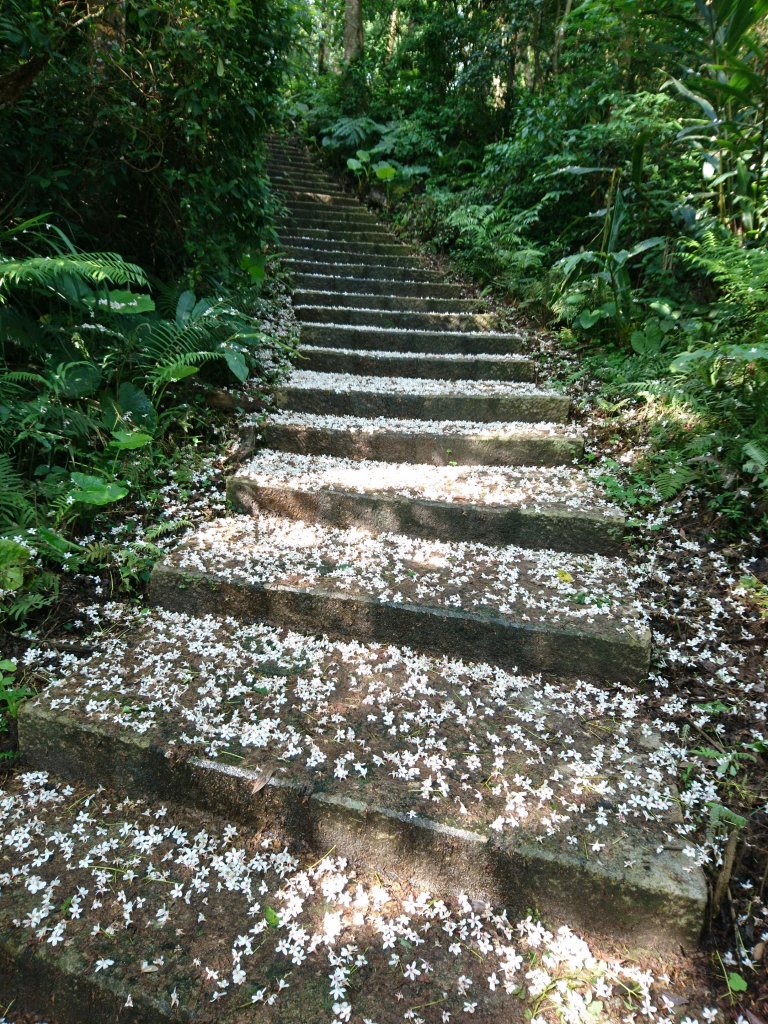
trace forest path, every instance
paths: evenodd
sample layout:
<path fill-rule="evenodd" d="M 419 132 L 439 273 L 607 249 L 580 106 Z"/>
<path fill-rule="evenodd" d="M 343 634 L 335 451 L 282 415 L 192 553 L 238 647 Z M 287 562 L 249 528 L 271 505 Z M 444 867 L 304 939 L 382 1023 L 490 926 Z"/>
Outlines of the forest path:
<path fill-rule="evenodd" d="M 228 482 L 228 495 L 243 516 L 214 524 L 177 549 L 153 574 L 152 599 L 163 608 L 195 614 L 225 611 L 237 618 L 358 643 L 394 645 L 430 657 L 477 663 L 476 679 L 499 671 L 530 673 L 520 691 L 486 710 L 476 736 L 458 708 L 433 711 L 441 724 L 427 745 L 442 751 L 430 775 L 427 753 L 405 755 L 423 761 L 420 769 L 383 772 L 388 782 L 318 774 L 311 828 L 355 856 L 446 891 L 465 884 L 519 910 L 533 905 L 587 927 L 658 945 L 691 941 L 701 928 L 704 884 L 665 832 L 676 811 L 648 823 L 621 791 L 651 789 L 654 738 L 640 722 L 620 723 L 621 713 L 578 691 L 583 684 L 612 702 L 644 681 L 650 661 L 650 635 L 635 576 L 623 558 L 623 519 L 577 466 L 584 439 L 569 424 L 569 398 L 540 382 L 535 349 L 524 333 L 504 331 L 487 305 L 444 280 L 314 162 L 300 143 L 275 140 L 269 170 L 287 210 L 279 235 L 295 278 L 294 307 L 301 324 L 300 362 L 276 395 L 279 412 L 271 417 L 258 451 Z M 464 761 L 494 750 L 503 773 L 483 764 L 486 795 Z M 430 809 L 431 789 L 447 791 L 446 767 L 463 794 Z M 504 725 L 508 715 L 530 719 L 534 739 L 527 750 L 515 726 Z M 606 822 L 606 807 L 612 807 L 606 835 L 590 842 L 590 819 Z M 394 745 L 379 734 L 365 743 L 369 752 Z M 389 681 L 395 690 L 409 688 L 393 666 Z M 404 726 L 403 748 L 419 744 Z M 430 714 L 423 701 L 412 717 Z M 387 751 L 388 767 L 402 755 Z"/>
<path fill-rule="evenodd" d="M 695 946 L 704 919 L 707 887 L 674 834 L 679 815 L 673 774 L 659 754 L 661 740 L 646 716 L 644 682 L 652 650 L 638 574 L 623 557 L 623 520 L 577 466 L 584 440 L 569 424 L 569 399 L 540 381 L 534 339 L 501 329 L 487 306 L 438 274 L 314 163 L 300 144 L 284 139 L 273 144 L 270 170 L 288 210 L 280 235 L 295 276 L 294 305 L 302 326 L 299 364 L 276 395 L 279 408 L 251 456 L 227 483 L 238 514 L 215 520 L 179 543 L 154 571 L 149 594 L 155 608 L 22 710 L 19 739 L 28 765 L 137 799 L 168 802 L 173 828 L 154 836 L 172 863 L 196 861 L 183 844 L 202 827 L 214 849 L 217 820 L 263 830 L 313 859 L 308 878 L 330 851 L 386 885 L 414 885 L 449 900 L 472 894 L 472 915 L 499 904 L 524 917 L 532 907 L 548 920 L 658 951 Z M 134 939 L 118 930 L 110 956 L 120 980 L 92 968 L 93 954 L 75 944 L 63 956 L 10 930 L 0 944 L 0 965 L 21 979 L 15 991 L 32 1000 L 43 976 L 64 1021 L 122 1019 L 120 1000 L 143 987 L 141 1020 L 175 1019 L 175 1005 L 196 1006 L 210 979 L 191 985 L 200 964 L 215 964 L 239 986 L 247 973 L 274 976 L 270 945 L 252 963 L 243 915 L 227 903 L 248 872 L 200 851 L 201 877 L 219 877 L 202 917 L 216 923 L 212 931 L 193 923 L 173 953 L 147 933 L 147 977 L 136 982 Z M 280 1021 L 331 1019 L 328 1011 L 310 1010 L 314 981 L 304 981 L 290 995 L 296 1005 Z M 40 835 L 81 835 L 54 805 Z M 222 1000 L 220 1017 L 194 1013 L 187 1019 L 239 1021 L 245 1017 Z M 152 956 L 174 963 L 153 989 Z M 4 912 L 20 920 L 33 896 L 26 894 Z M 148 844 L 109 822 L 104 833 Z M 485 1011 L 484 1021 L 510 1020 L 505 1008 Z M 231 930 L 235 963 L 222 968 Z M 258 870 L 284 870 L 266 854 Z M 379 1020 L 382 1001 L 363 987 Z M 68 1004 L 59 994 L 67 984 L 79 995 Z"/>

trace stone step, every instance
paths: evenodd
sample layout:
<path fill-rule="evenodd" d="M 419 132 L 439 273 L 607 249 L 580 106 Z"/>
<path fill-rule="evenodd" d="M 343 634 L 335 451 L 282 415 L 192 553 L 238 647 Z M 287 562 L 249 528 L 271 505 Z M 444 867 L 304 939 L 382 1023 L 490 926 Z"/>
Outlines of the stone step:
<path fill-rule="evenodd" d="M 282 171 L 298 173 L 303 172 L 326 174 L 325 169 L 305 154 L 298 154 L 282 152 L 270 154 L 267 159 L 266 164 L 268 171 Z"/>
<path fill-rule="evenodd" d="M 282 191 L 286 189 L 319 191 L 324 192 L 335 190 L 341 191 L 337 182 L 327 176 L 313 172 L 301 173 L 289 173 L 279 170 L 269 175 L 271 182 L 278 191 Z"/>
<path fill-rule="evenodd" d="M 405 463 L 421 463 L 439 466 L 457 465 L 472 466 L 558 466 L 571 463 L 583 457 L 584 443 L 583 436 L 559 424 L 496 423 L 484 424 L 462 421 L 433 421 L 321 415 L 282 412 L 270 418 L 263 432 L 269 447 L 288 453 L 315 455 L 332 455 L 350 459 Z M 246 447 L 254 448 L 257 443 L 256 426 L 244 428 Z"/>
<path fill-rule="evenodd" d="M 417 255 L 404 244 L 397 241 L 387 242 L 346 241 L 329 238 L 315 237 L 304 232 L 298 233 L 289 233 L 283 232 L 280 239 L 286 249 L 300 249 L 306 252 L 317 253 L 330 252 L 354 255 L 356 261 L 361 256 L 377 257 L 382 256 L 399 256 L 413 258 Z"/>
<path fill-rule="evenodd" d="M 390 229 L 368 214 L 362 216 L 356 211 L 344 211 L 345 215 L 339 216 L 338 212 L 325 210 L 312 214 L 298 213 L 289 208 L 287 215 L 277 218 L 277 231 L 299 231 L 304 233 L 309 229 L 328 232 L 330 237 L 345 237 L 352 238 L 359 237 L 359 232 L 364 231 L 373 233 L 385 240 L 391 240 L 393 236 Z"/>
<path fill-rule="evenodd" d="M 397 285 L 391 284 L 391 293 L 382 292 L 372 293 L 325 291 L 297 288 L 293 294 L 293 301 L 296 306 L 328 306 L 337 308 L 357 308 L 396 311 L 437 312 L 452 312 L 457 313 L 487 310 L 487 304 L 478 299 L 421 297 L 402 295 Z"/>
<path fill-rule="evenodd" d="M 332 1013 L 332 1005 L 354 1007 L 354 1021 L 402 1024 L 404 1007 L 399 1004 L 414 934 L 431 970 L 411 992 L 460 1018 L 465 1000 L 458 978 L 472 982 L 475 1006 L 489 1024 L 509 1024 L 509 996 L 488 986 L 488 973 L 518 978 L 515 966 L 504 968 L 510 938 L 482 891 L 462 896 L 451 875 L 480 850 L 486 869 L 505 854 L 481 836 L 419 820 L 407 824 L 390 811 L 345 797 L 301 792 L 290 777 L 260 781 L 249 765 L 233 769 L 226 762 L 193 757 L 186 767 L 171 763 L 175 747 L 153 731 L 151 751 L 131 729 L 113 729 L 109 722 L 76 722 L 61 713 L 63 749 L 55 759 L 78 773 L 61 777 L 39 773 L 7 776 L 0 808 L 4 837 L 23 844 L 23 851 L 0 847 L 0 1002 L 4 1018 L 65 1024 L 247 1024 L 304 1024 L 343 1019 Z M 403 875 L 382 868 L 378 874 L 364 858 L 366 847 L 383 848 L 393 866 L 406 861 L 397 840 L 415 839 L 414 872 L 437 878 L 441 872 L 426 867 L 441 851 L 450 862 L 441 873 L 447 896 L 441 905 Z M 456 957 L 439 938 L 470 927 L 473 939 L 499 948 L 479 961 L 472 948 Z M 647 886 L 655 910 L 681 900 L 663 873 L 655 890 Z M 96 759 L 78 772 L 72 757 L 77 736 Z M 212 811 L 244 797 L 249 788 L 251 813 L 216 814 Z M 186 775 L 195 776 L 190 792 L 171 802 L 159 794 L 178 790 Z M 106 739 L 114 743 L 115 760 L 100 779 L 94 769 L 109 761 Z M 329 835 L 356 857 L 344 862 Z M 387 934 L 404 954 L 393 961 Z M 607 872 L 592 871 L 597 893 Z M 638 918 L 633 935 L 648 931 L 644 918 Z M 185 651 L 190 672 L 203 667 Z M 359 960 L 361 921 L 365 936 L 364 958 Z M 43 708 L 29 724 L 44 727 Z M 219 784 L 220 792 L 204 799 L 207 788 Z M 163 765 L 155 762 L 161 750 L 170 755 Z M 30 752 L 45 757 L 39 741 Z M 506 859 L 523 862 L 524 850 Z M 196 797 L 206 812 L 189 806 Z M 291 827 L 274 828 L 286 816 Z M 533 878 L 530 899 L 541 885 Z M 154 649 L 143 636 L 143 651 Z"/>
<path fill-rule="evenodd" d="M 286 225 L 278 225 L 278 235 L 281 240 L 290 241 L 290 244 L 296 244 L 298 238 L 302 241 L 309 240 L 326 243 L 333 246 L 354 247 L 359 244 L 376 247 L 380 245 L 386 248 L 395 245 L 401 245 L 393 234 L 382 227 L 377 227 L 350 225 L 334 229 L 298 223 L 294 218 Z"/>
<path fill-rule="evenodd" d="M 302 173 L 319 174 L 332 178 L 324 168 L 304 154 L 298 156 L 293 154 L 270 154 L 267 159 L 266 164 L 269 173 L 280 172 L 302 174 Z"/>
<path fill-rule="evenodd" d="M 287 254 L 284 261 L 294 274 L 307 274 L 329 278 L 336 276 L 341 280 L 355 279 L 362 285 L 369 281 L 379 288 L 379 282 L 411 284 L 442 284 L 445 276 L 435 270 L 428 269 L 417 259 L 410 261 L 411 265 L 401 266 L 374 262 L 375 257 L 364 262 L 350 263 L 347 258 L 324 261 L 316 259 L 297 259 Z"/>
<path fill-rule="evenodd" d="M 288 165 L 284 163 L 267 164 L 267 172 L 271 178 L 303 179 L 321 179 L 331 185 L 339 187 L 339 181 L 320 168 L 308 163 L 300 165 Z"/>
<path fill-rule="evenodd" d="M 388 378 L 294 370 L 286 382 L 275 389 L 274 400 L 277 407 L 297 412 L 351 416 L 388 417 L 430 420 L 463 420 L 481 423 L 500 422 L 565 422 L 569 416 L 570 399 L 564 395 L 537 389 L 534 385 L 491 381 L 452 381 L 411 378 Z"/>
<path fill-rule="evenodd" d="M 339 188 L 315 190 L 298 187 L 281 187 L 277 193 L 284 202 L 290 202 L 296 200 L 317 203 L 331 204 L 334 208 L 339 207 L 359 209 L 361 203 L 350 194 Z"/>
<path fill-rule="evenodd" d="M 342 201 L 329 200 L 323 201 L 317 199 L 307 200 L 294 198 L 293 196 L 283 195 L 282 200 L 287 210 L 298 219 L 306 217 L 312 219 L 321 217 L 336 220 L 366 218 L 378 223 L 377 218 L 364 206 L 356 200 L 350 198 Z"/>
<path fill-rule="evenodd" d="M 526 339 L 522 333 L 438 331 L 403 329 L 386 329 L 373 326 L 352 326 L 345 324 L 305 323 L 301 323 L 301 342 L 307 344 L 361 350 L 384 350 L 419 353 L 504 354 L 520 353 L 526 351 Z"/>
<path fill-rule="evenodd" d="M 597 555 L 575 555 L 464 543 L 440 543 L 394 534 L 370 535 L 367 531 L 338 529 L 262 515 L 219 520 L 197 531 L 154 568 L 149 590 L 151 602 L 173 611 L 233 616 L 242 622 L 265 621 L 272 625 L 313 632 L 320 627 L 331 636 L 409 645 L 427 653 L 488 661 L 507 669 L 568 675 L 578 666 L 580 676 L 627 682 L 643 680 L 649 668 L 650 634 L 638 611 L 637 586 L 623 562 Z"/>
<path fill-rule="evenodd" d="M 430 332 L 473 332 L 494 329 L 498 324 L 498 317 L 493 313 L 422 312 L 406 310 L 384 310 L 373 308 L 354 308 L 295 304 L 294 309 L 298 321 L 317 324 L 370 327 L 388 329 L 420 330 Z"/>
<path fill-rule="evenodd" d="M 290 455 L 272 450 L 262 450 L 227 480 L 227 496 L 237 510 L 248 513 L 263 512 L 342 528 L 357 527 L 376 533 L 391 532 L 442 540 L 586 553 L 619 554 L 623 548 L 624 516 L 597 492 L 582 473 L 566 467 L 519 469 L 457 466 L 437 467 L 428 465 L 355 461 L 329 456 Z"/>
<path fill-rule="evenodd" d="M 435 271 L 426 269 L 422 261 L 417 257 L 400 257 L 367 255 L 355 256 L 345 252 L 329 252 L 307 251 L 300 248 L 283 246 L 286 264 L 296 272 L 310 272 L 351 275 L 361 278 L 368 276 L 372 279 L 390 279 L 394 276 L 401 275 L 408 280 L 419 281 L 442 280 L 441 276 Z"/>
<path fill-rule="evenodd" d="M 380 350 L 369 351 L 302 345 L 299 349 L 298 368 L 323 373 L 346 373 L 358 375 L 450 380 L 483 380 L 533 382 L 536 378 L 535 364 L 529 359 L 518 355 L 457 356 L 440 354 L 384 352 Z"/>
<path fill-rule="evenodd" d="M 278 948 L 290 921 L 313 930 L 312 915 L 343 907 L 357 886 L 403 887 L 402 900 L 423 886 L 435 901 L 466 892 L 480 921 L 486 913 L 481 901 L 523 917 L 530 913 L 653 948 L 695 947 L 707 904 L 704 878 L 672 839 L 678 806 L 674 766 L 680 726 L 667 714 L 652 723 L 644 696 L 623 686 L 511 675 L 495 666 L 419 656 L 412 650 L 332 639 L 157 610 L 129 617 L 22 710 L 19 733 L 28 764 L 97 786 L 113 786 L 141 801 L 133 808 L 108 790 L 85 800 L 88 790 L 78 781 L 64 799 L 33 799 L 16 809 L 16 827 L 29 836 L 24 861 L 45 852 L 32 872 L 19 872 L 13 882 L 12 899 L 0 914 L 23 919 L 40 900 L 25 883 L 31 875 L 59 878 L 57 907 L 84 887 L 83 914 L 69 922 L 67 941 L 90 933 L 99 869 L 133 863 L 135 875 L 119 877 L 125 901 L 106 893 L 102 921 L 114 906 L 120 926 L 113 935 L 97 933 L 86 975 L 98 979 L 92 961 L 103 955 L 115 960 L 112 979 L 130 964 L 140 993 L 140 963 L 164 948 L 168 962 L 149 982 L 190 969 L 211 927 L 231 973 L 233 939 L 261 923 L 256 943 L 266 943 L 268 959 L 243 957 L 248 982 L 280 974 Z M 367 925 L 372 960 L 382 951 L 369 905 L 357 896 L 343 921 Z M 280 922 L 300 874 L 308 903 Z M 130 902 L 143 949 L 137 954 L 136 933 L 123 927 L 123 903 Z M 335 887 L 336 860 L 320 866 L 322 856 L 347 858 L 346 883 Z M 451 953 L 453 978 L 475 955 Z M 103 853 L 89 833 L 90 823 L 103 827 Z M 329 908 L 311 896 L 322 877 Z M 200 978 L 193 970 L 189 986 L 178 994 L 200 993 Z M 494 966 L 491 946 L 478 965 L 487 975 Z M 295 1022 L 326 1020 L 306 1007 Z M 277 911 L 277 921 L 264 928 L 264 905 Z M 207 808 L 207 817 L 180 810 L 185 803 Z M 221 838 L 227 819 L 246 828 Z M 388 906 L 390 920 L 404 911 L 400 902 Z M 176 927 L 187 936 L 174 954 Z M 662 741 L 671 749 L 666 760 L 657 756 Z M 419 949 L 432 962 L 429 941 Z M 300 988 L 301 968 L 290 979 Z M 171 893 L 182 882 L 182 898 Z"/>
<path fill-rule="evenodd" d="M 341 277 L 329 273 L 296 273 L 295 284 L 298 289 L 332 291 L 349 294 L 356 293 L 387 295 L 396 293 L 403 296 L 413 296 L 417 298 L 462 298 L 463 292 L 459 286 L 434 280 L 419 281 L 399 280 L 392 278 L 375 279 L 370 277 Z"/>
<path fill-rule="evenodd" d="M 281 219 L 284 221 L 289 219 L 300 225 L 335 228 L 351 225 L 361 225 L 376 226 L 380 223 L 366 208 L 359 204 L 349 207 L 339 207 L 307 202 L 298 203 L 287 201 L 286 206 L 289 216 Z"/>

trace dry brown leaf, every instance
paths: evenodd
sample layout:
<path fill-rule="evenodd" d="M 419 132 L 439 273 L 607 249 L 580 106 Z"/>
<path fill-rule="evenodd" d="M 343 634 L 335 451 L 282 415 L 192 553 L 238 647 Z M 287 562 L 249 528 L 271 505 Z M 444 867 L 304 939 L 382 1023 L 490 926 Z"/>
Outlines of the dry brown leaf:
<path fill-rule="evenodd" d="M 251 789 L 252 794 L 254 795 L 261 791 L 275 774 L 275 768 L 269 768 L 264 770 L 252 784 Z"/>

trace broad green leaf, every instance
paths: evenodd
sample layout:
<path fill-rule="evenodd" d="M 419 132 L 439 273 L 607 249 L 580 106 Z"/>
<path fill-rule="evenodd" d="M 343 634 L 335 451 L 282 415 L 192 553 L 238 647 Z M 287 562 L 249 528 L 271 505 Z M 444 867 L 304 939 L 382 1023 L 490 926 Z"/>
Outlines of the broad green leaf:
<path fill-rule="evenodd" d="M 5 567 L 0 567 L 0 590 L 12 592 L 18 590 L 23 585 L 24 577 L 23 569 L 17 566 L 7 566 Z"/>
<path fill-rule="evenodd" d="M 152 435 L 139 431 L 130 432 L 121 430 L 116 430 L 112 432 L 113 440 L 109 442 L 109 447 L 118 450 L 134 450 L 144 447 L 152 442 Z"/>
<path fill-rule="evenodd" d="M 151 400 L 142 390 L 132 383 L 124 382 L 118 390 L 117 401 L 122 414 L 130 414 L 131 420 L 137 427 L 141 427 L 148 431 L 154 431 L 157 421 L 157 413 Z"/>
<path fill-rule="evenodd" d="M 373 168 L 377 178 L 382 181 L 388 181 L 393 179 L 397 173 L 396 169 L 390 164 L 385 161 L 375 164 Z"/>
<path fill-rule="evenodd" d="M 251 280 L 258 283 L 264 280 L 266 272 L 266 255 L 258 252 L 254 254 L 245 253 L 241 256 L 240 263 L 240 268 L 248 273 Z"/>
<path fill-rule="evenodd" d="M 31 560 L 31 555 L 28 549 L 23 545 L 10 539 L 0 539 L 0 591 L 17 591 L 24 583 L 24 566 Z"/>
<path fill-rule="evenodd" d="M 94 293 L 92 297 L 84 297 L 81 301 L 97 310 L 102 310 L 121 315 L 130 315 L 143 314 L 155 311 L 155 304 L 148 294 L 136 294 L 126 290 L 110 290 L 105 293 L 101 292 Z"/>
<path fill-rule="evenodd" d="M 717 114 L 711 103 L 704 97 L 691 91 L 680 81 L 676 77 L 671 77 L 671 81 L 683 97 L 697 104 L 711 123 L 715 124 L 718 120 Z"/>
<path fill-rule="evenodd" d="M 727 978 L 727 982 L 730 992 L 746 992 L 748 989 L 748 984 L 742 976 L 736 972 L 730 972 Z"/>
<path fill-rule="evenodd" d="M 181 327 L 189 320 L 197 301 L 194 292 L 190 290 L 185 290 L 179 297 L 176 308 L 175 315 L 176 324 Z"/>
<path fill-rule="evenodd" d="M 231 372 L 242 382 L 248 379 L 249 372 L 248 365 L 242 353 L 234 349 L 224 349 L 223 354 L 224 358 Z"/>
<path fill-rule="evenodd" d="M 670 365 L 670 371 L 674 373 L 684 373 L 710 360 L 712 356 L 711 349 L 700 349 L 693 352 L 684 352 L 675 357 Z"/>
<path fill-rule="evenodd" d="M 92 475 L 74 472 L 69 475 L 74 488 L 69 495 L 73 502 L 81 504 L 101 506 L 121 500 L 129 493 L 129 486 L 117 481 L 107 481 Z"/>
<path fill-rule="evenodd" d="M 577 320 L 578 324 L 581 328 L 586 330 L 592 327 L 603 317 L 603 313 L 601 309 L 590 311 L 585 309 L 581 311 Z"/>
<path fill-rule="evenodd" d="M 174 383 L 195 375 L 199 371 L 199 367 L 179 364 L 174 364 L 163 368 L 154 375 L 154 380 L 158 383 Z"/>
<path fill-rule="evenodd" d="M 663 245 L 665 241 L 664 237 L 657 236 L 645 239 L 635 244 L 630 251 L 627 258 L 633 258 L 649 250 Z"/>

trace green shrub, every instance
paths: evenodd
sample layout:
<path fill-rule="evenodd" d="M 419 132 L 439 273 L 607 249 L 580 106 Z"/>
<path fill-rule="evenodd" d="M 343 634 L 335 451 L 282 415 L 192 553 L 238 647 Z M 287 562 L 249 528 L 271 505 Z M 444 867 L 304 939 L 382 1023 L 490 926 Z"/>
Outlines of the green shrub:
<path fill-rule="evenodd" d="M 279 109 L 278 93 L 287 65 L 287 56 L 303 18 L 302 5 L 286 0 L 241 3 L 236 0 L 155 0 L 143 5 L 106 5 L 95 12 L 52 0 L 9 0 L 0 19 L 0 77 L 31 67 L 29 87 L 4 105 L 0 93 L 0 215 L 9 223 L 50 209 L 82 248 L 115 250 L 167 281 L 191 270 L 197 283 L 237 265 L 241 252 L 269 234 L 269 201 L 261 142 Z"/>

